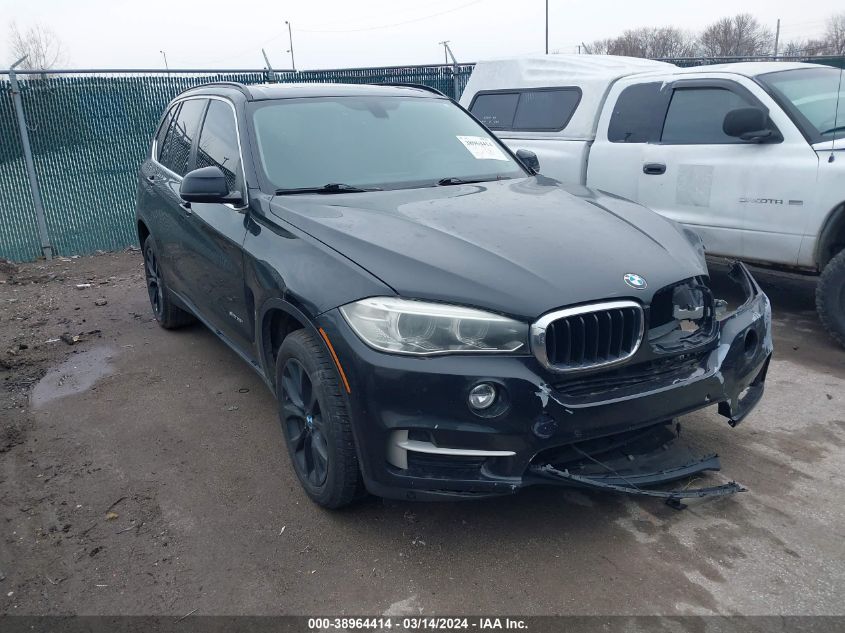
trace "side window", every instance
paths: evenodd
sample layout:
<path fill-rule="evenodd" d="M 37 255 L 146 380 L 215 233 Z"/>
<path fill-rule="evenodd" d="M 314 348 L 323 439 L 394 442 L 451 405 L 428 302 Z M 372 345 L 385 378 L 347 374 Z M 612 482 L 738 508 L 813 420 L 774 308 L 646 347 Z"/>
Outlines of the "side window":
<path fill-rule="evenodd" d="M 240 169 L 240 159 L 235 118 L 232 108 L 225 102 L 211 99 L 206 115 L 199 141 L 196 160 L 196 167 L 218 166 L 225 175 L 230 190 L 237 190 L 237 175 Z"/>
<path fill-rule="evenodd" d="M 513 124 L 514 130 L 542 130 L 559 131 L 565 127 L 574 113 L 581 98 L 581 91 L 577 88 L 569 88 L 567 89 L 543 90 L 526 91 L 521 94 Z"/>
<path fill-rule="evenodd" d="M 175 117 L 174 122 L 159 156 L 159 162 L 174 173 L 184 177 L 188 170 L 193 140 L 198 128 L 201 115 L 206 104 L 206 99 L 190 99 L 183 102 Z"/>
<path fill-rule="evenodd" d="M 618 143 L 644 143 L 658 140 L 662 123 L 662 118 L 665 111 L 664 98 L 661 94 L 662 83 L 657 82 L 632 85 L 622 90 L 613 109 L 608 129 L 608 141 Z"/>
<path fill-rule="evenodd" d="M 512 127 L 519 98 L 519 93 L 496 93 L 480 94 L 476 96 L 471 105 L 470 112 L 490 129 L 508 129 Z"/>
<path fill-rule="evenodd" d="M 568 124 L 580 101 L 581 89 L 574 87 L 566 88 L 542 88 L 477 94 L 470 107 L 470 112 L 489 128 L 497 130 L 532 131 L 560 131 Z"/>
<path fill-rule="evenodd" d="M 726 88 L 679 88 L 674 90 L 665 121 L 661 138 L 662 143 L 677 144 L 714 144 L 737 143 L 742 142 L 725 134 L 723 130 L 723 123 L 725 116 L 730 110 L 753 105 L 745 99 Z"/>
<path fill-rule="evenodd" d="M 176 104 L 169 109 L 164 118 L 157 133 L 156 138 L 155 159 L 160 162 L 163 149 L 166 145 L 168 133 L 170 132 L 175 115 L 179 108 L 179 104 Z"/>

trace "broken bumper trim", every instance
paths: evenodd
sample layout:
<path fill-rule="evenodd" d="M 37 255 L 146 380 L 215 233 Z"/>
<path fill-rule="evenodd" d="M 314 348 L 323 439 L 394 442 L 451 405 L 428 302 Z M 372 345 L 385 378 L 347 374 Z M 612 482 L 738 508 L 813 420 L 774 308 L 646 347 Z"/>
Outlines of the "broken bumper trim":
<path fill-rule="evenodd" d="M 643 477 L 623 478 L 615 478 L 615 480 L 628 479 L 628 485 L 614 483 L 603 477 L 587 477 L 559 470 L 548 464 L 541 466 L 532 466 L 530 470 L 534 474 L 543 478 L 568 485 L 574 485 L 632 495 L 662 498 L 667 500 L 725 496 L 747 491 L 745 487 L 734 481 L 718 486 L 691 489 L 687 488 L 667 491 L 641 488 L 634 484 L 634 480 Z M 696 464 L 695 467 L 686 467 L 675 472 L 672 479 L 676 479 L 705 470 L 713 470 L 713 468 L 700 468 L 701 464 Z M 682 470 L 689 471 L 682 474 L 678 473 Z M 650 480 L 649 484 L 657 483 Z"/>

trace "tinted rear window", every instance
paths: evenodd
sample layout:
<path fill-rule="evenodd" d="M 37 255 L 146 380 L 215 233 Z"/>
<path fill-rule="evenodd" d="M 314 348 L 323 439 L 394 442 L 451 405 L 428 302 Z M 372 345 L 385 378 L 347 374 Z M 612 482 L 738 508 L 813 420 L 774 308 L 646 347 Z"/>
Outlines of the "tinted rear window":
<path fill-rule="evenodd" d="M 566 88 L 518 90 L 494 92 L 483 92 L 476 95 L 469 109 L 483 124 L 492 129 L 524 131 L 559 131 L 565 128 L 575 111 L 581 98 L 580 88 L 570 87 Z"/>
<path fill-rule="evenodd" d="M 476 96 L 469 111 L 490 129 L 508 129 L 512 127 L 519 98 L 519 93 L 496 93 L 492 94 L 480 94 Z"/>
<path fill-rule="evenodd" d="M 665 108 L 661 107 L 665 99 L 660 93 L 662 84 L 658 82 L 636 84 L 625 88 L 620 94 L 614 107 L 608 129 L 608 140 L 612 142 L 625 143 L 645 143 L 651 141 L 656 141 L 659 137 Z"/>
<path fill-rule="evenodd" d="M 173 106 L 169 109 L 162 122 L 156 136 L 156 153 L 155 158 L 160 162 L 162 153 L 162 149 L 166 146 L 167 136 L 170 131 L 176 111 L 178 110 L 179 104 Z"/>

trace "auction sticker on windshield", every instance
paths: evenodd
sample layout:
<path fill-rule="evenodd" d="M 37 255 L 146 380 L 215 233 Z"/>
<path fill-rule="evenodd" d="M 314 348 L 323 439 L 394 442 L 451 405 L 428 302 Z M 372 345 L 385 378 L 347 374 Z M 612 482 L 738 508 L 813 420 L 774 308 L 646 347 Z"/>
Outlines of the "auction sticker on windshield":
<path fill-rule="evenodd" d="M 465 136 L 457 135 L 458 139 L 476 159 L 508 160 L 507 156 L 502 151 L 491 139 L 477 136 Z"/>

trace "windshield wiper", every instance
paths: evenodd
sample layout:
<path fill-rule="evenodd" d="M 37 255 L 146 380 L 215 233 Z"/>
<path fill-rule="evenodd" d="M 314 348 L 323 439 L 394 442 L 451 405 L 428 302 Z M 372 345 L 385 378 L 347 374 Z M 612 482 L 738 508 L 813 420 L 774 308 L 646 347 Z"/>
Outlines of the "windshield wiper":
<path fill-rule="evenodd" d="M 821 132 L 822 136 L 823 135 L 845 131 L 845 126 L 838 126 Z"/>
<path fill-rule="evenodd" d="M 354 193 L 359 193 L 373 191 L 381 191 L 381 188 L 362 188 L 342 183 L 329 183 L 323 186 L 315 187 L 287 188 L 278 189 L 274 192 L 277 195 L 308 194 L 310 193 L 323 194 Z"/>
<path fill-rule="evenodd" d="M 466 179 L 455 177 L 446 177 L 448 178 L 443 178 L 437 181 L 438 186 L 444 186 L 465 184 L 469 184 L 483 182 L 487 182 L 491 179 Z"/>

